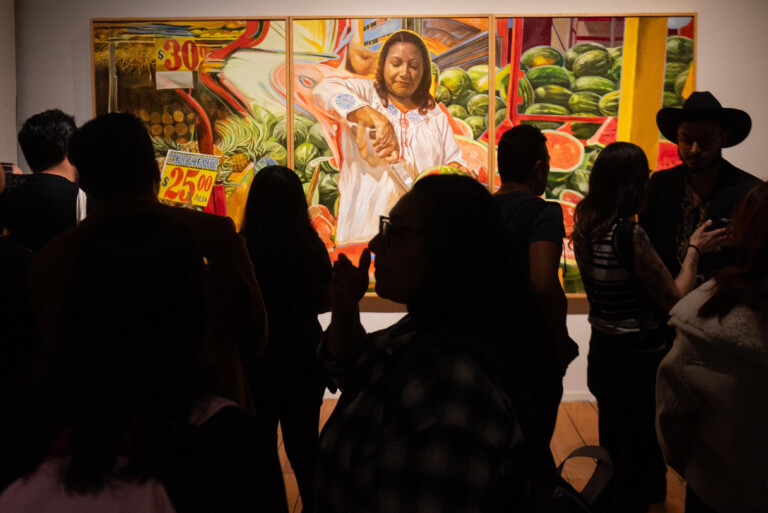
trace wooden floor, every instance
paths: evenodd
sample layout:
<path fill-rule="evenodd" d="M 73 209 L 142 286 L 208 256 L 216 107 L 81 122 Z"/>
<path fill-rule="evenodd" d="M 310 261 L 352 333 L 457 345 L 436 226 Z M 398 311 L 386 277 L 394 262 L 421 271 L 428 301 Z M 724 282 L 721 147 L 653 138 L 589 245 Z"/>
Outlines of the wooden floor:
<path fill-rule="evenodd" d="M 598 445 L 597 410 L 596 404 L 591 402 L 563 402 L 560 406 L 555 432 L 551 447 L 557 465 L 573 450 L 584 445 Z M 649 513 L 684 513 L 684 482 L 672 469 L 667 470 L 667 498 L 664 504 L 650 506 Z M 299 513 L 302 509 L 295 478 L 283 448 L 282 437 L 278 436 L 279 452 L 290 513 Z M 578 490 L 582 488 L 596 466 L 593 460 L 585 458 L 574 458 L 567 463 L 564 470 L 564 478 Z M 320 424 L 322 428 L 336 404 L 337 399 L 326 399 L 321 410 Z"/>

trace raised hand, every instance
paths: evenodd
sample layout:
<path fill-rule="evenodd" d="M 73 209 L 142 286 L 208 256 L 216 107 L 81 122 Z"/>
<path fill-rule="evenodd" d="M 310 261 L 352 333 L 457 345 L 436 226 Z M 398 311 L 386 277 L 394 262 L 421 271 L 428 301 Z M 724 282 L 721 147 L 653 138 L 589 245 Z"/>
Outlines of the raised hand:
<path fill-rule="evenodd" d="M 710 230 L 712 223 L 711 219 L 707 221 L 697 228 L 691 236 L 689 243 L 699 249 L 702 254 L 710 252 L 718 251 L 724 246 L 729 244 L 729 239 L 725 228 Z"/>

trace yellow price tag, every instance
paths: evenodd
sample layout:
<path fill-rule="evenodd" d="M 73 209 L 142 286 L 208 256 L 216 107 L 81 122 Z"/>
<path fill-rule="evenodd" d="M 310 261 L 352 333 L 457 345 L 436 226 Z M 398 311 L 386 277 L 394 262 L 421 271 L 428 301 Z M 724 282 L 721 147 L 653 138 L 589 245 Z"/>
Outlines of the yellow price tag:
<path fill-rule="evenodd" d="M 162 173 L 158 198 L 182 204 L 190 204 L 203 207 L 207 206 L 217 175 L 217 169 L 221 156 L 215 156 L 191 153 L 187 153 L 169 150 Z"/>
<path fill-rule="evenodd" d="M 196 71 L 199 65 L 203 60 L 207 53 L 207 47 L 204 45 L 199 45 L 194 38 L 181 38 L 175 39 L 155 38 L 155 58 L 157 71 Z"/>

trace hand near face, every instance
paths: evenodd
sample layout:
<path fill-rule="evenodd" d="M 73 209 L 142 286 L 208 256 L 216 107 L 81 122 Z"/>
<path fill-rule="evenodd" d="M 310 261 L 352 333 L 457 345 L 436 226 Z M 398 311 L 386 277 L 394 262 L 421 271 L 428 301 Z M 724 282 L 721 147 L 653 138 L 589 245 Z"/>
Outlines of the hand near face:
<path fill-rule="evenodd" d="M 344 254 L 340 254 L 338 259 L 333 266 L 330 288 L 331 310 L 334 314 L 354 311 L 367 290 L 369 282 L 369 270 L 371 259 L 370 250 L 366 248 L 361 255 L 357 268 Z"/>

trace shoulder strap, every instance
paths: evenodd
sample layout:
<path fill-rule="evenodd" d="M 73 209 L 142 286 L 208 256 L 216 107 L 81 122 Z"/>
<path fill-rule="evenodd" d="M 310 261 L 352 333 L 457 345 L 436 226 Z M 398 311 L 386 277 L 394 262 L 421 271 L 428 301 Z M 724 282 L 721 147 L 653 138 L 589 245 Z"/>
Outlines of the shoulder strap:
<path fill-rule="evenodd" d="M 634 221 L 619 220 L 614 230 L 613 237 L 613 246 L 616 252 L 619 261 L 629 274 L 634 276 L 634 247 L 633 234 L 636 224 Z"/>

